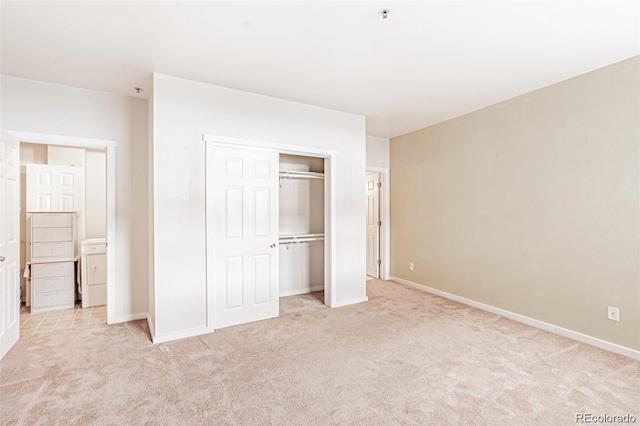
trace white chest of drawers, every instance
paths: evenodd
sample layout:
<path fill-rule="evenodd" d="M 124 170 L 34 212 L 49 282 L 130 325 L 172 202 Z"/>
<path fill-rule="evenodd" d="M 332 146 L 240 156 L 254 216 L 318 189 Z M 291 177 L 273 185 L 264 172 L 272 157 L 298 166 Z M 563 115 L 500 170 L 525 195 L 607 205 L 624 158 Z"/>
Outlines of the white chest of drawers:
<path fill-rule="evenodd" d="M 76 257 L 75 240 L 75 212 L 32 212 L 29 231 L 31 274 L 31 313 L 60 309 L 74 308 L 75 299 L 75 261 Z"/>
<path fill-rule="evenodd" d="M 75 254 L 75 212 L 32 212 L 30 224 L 30 259 L 31 263 L 55 262 L 60 261 L 70 261 L 74 260 Z"/>
<path fill-rule="evenodd" d="M 63 262 L 37 263 L 31 265 L 31 313 L 60 309 L 74 308 L 75 296 L 74 284 L 75 280 L 75 261 Z"/>

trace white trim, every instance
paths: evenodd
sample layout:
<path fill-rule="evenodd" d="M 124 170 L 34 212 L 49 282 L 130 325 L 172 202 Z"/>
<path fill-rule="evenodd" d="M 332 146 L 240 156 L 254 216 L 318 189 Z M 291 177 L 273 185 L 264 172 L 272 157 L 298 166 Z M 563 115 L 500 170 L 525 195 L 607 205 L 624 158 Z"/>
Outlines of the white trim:
<path fill-rule="evenodd" d="M 324 257 L 325 261 L 324 268 L 324 304 L 331 308 L 337 307 L 336 294 L 337 296 L 336 285 L 337 280 L 336 275 L 336 225 L 337 209 L 335 199 L 337 186 L 336 185 L 337 180 L 335 176 L 337 171 L 336 160 L 337 162 L 337 152 L 324 160 L 324 172 L 325 174 L 324 187 L 325 198 L 324 203 Z"/>
<path fill-rule="evenodd" d="M 115 140 L 75 137 L 52 134 L 48 134 L 8 130 L 9 133 L 21 142 L 51 145 L 59 145 L 90 148 L 104 148 L 106 152 L 106 165 L 107 221 L 106 225 L 107 229 L 107 309 L 106 316 L 107 324 L 122 322 L 116 316 L 116 271 L 117 238 L 116 201 L 116 154 L 115 150 L 118 144 Z"/>
<path fill-rule="evenodd" d="M 205 143 L 205 208 L 204 212 L 205 234 L 205 260 L 206 264 L 205 269 L 206 313 L 206 326 L 213 329 L 214 319 L 215 300 L 214 295 L 214 279 L 213 275 L 214 265 L 212 252 L 210 252 L 209 243 L 214 237 L 214 231 L 209 225 L 208 215 L 212 208 L 210 198 L 208 195 L 210 191 L 209 184 L 211 177 L 210 168 L 213 163 L 213 158 L 212 149 L 203 136 Z M 156 335 L 152 335 L 154 340 Z"/>
<path fill-rule="evenodd" d="M 61 135 L 47 134 L 9 130 L 8 131 L 22 142 L 40 144 L 57 145 L 90 148 L 100 148 L 117 147 L 118 143 L 114 140 L 101 139 L 78 137 L 74 137 Z"/>
<path fill-rule="evenodd" d="M 336 307 L 336 293 L 335 289 L 336 281 L 335 263 L 336 241 L 336 205 L 335 201 L 336 191 L 336 181 L 335 177 L 337 152 L 333 150 L 284 144 L 271 141 L 246 139 L 203 134 L 201 139 L 206 143 L 217 146 L 275 151 L 279 153 L 324 158 L 324 193 L 325 197 L 324 204 L 324 231 L 325 241 L 324 245 L 325 255 L 324 294 L 324 304 L 330 307 Z M 207 326 L 213 326 L 213 315 L 212 282 L 207 272 Z M 211 265 L 207 264 L 208 271 Z M 208 230 L 204 233 L 208 236 Z"/>
<path fill-rule="evenodd" d="M 109 325 L 110 319 L 116 317 L 117 308 L 116 287 L 117 277 L 116 273 L 117 269 L 117 259 L 116 255 L 117 242 L 116 193 L 116 157 L 115 146 L 107 146 L 106 151 L 106 199 L 107 206 L 106 225 L 107 236 L 106 243 L 107 273 L 107 284 L 106 288 L 107 296 L 107 313 L 106 320 Z"/>
<path fill-rule="evenodd" d="M 113 318 L 113 321 L 109 322 L 109 324 L 113 324 L 126 322 L 144 319 L 148 319 L 148 313 L 144 312 L 146 313 L 139 313 L 123 315 Z"/>
<path fill-rule="evenodd" d="M 155 328 L 153 320 L 150 314 L 148 313 L 146 317 L 149 330 L 150 336 L 153 342 L 153 337 L 155 334 Z"/>
<path fill-rule="evenodd" d="M 349 300 L 340 302 L 340 303 L 334 306 L 332 306 L 332 308 L 336 308 L 343 307 L 356 304 L 359 303 L 367 302 L 369 300 L 367 296 L 363 296 L 363 297 L 356 298 Z"/>
<path fill-rule="evenodd" d="M 200 328 L 188 330 L 160 335 L 152 335 L 152 341 L 154 344 L 167 342 L 185 338 L 197 336 L 214 332 L 214 329 L 211 327 L 203 327 L 205 328 Z"/>
<path fill-rule="evenodd" d="M 305 147 L 294 145 L 284 144 L 276 142 L 264 140 L 256 140 L 203 134 L 202 138 L 204 142 L 210 142 L 218 146 L 224 146 L 234 148 L 244 148 L 256 150 L 260 150 L 277 151 L 281 153 L 295 155 L 311 156 L 324 158 L 328 158 L 336 155 L 336 151 L 319 148 Z"/>
<path fill-rule="evenodd" d="M 629 348 L 574 331 L 515 313 L 499 308 L 429 287 L 413 282 L 392 276 L 391 281 L 406 285 L 417 289 L 486 311 L 547 331 L 590 345 L 638 360 L 640 360 L 640 351 Z"/>
<path fill-rule="evenodd" d="M 382 200 L 382 208 L 381 212 L 382 220 L 382 233 L 381 237 L 382 253 L 382 267 L 380 273 L 380 278 L 386 280 L 390 280 L 390 240 L 390 216 L 390 173 L 389 168 L 373 167 L 367 167 L 365 172 L 377 172 L 382 174 L 382 189 L 380 193 Z"/>

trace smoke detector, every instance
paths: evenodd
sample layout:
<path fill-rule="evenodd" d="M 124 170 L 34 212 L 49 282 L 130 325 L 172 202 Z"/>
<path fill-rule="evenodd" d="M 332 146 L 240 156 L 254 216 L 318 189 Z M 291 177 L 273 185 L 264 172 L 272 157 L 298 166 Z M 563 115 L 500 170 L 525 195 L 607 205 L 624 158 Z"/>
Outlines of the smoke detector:
<path fill-rule="evenodd" d="M 388 8 L 382 8 L 384 9 L 380 9 L 378 13 L 381 15 L 382 19 L 387 19 L 389 16 L 391 12 L 392 11 Z"/>

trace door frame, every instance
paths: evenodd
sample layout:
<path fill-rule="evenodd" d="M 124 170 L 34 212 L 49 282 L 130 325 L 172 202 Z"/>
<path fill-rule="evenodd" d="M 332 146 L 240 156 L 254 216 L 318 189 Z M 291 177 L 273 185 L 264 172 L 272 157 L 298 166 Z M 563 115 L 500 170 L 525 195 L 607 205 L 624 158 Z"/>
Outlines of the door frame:
<path fill-rule="evenodd" d="M 107 245 L 106 249 L 107 255 L 107 302 L 106 323 L 111 324 L 116 322 L 117 315 L 116 302 L 117 298 L 116 285 L 117 234 L 116 205 L 116 150 L 118 142 L 114 140 L 78 137 L 11 130 L 6 131 L 21 142 L 36 144 L 105 149 L 106 153 L 106 229 Z"/>
<path fill-rule="evenodd" d="M 390 198 L 389 194 L 390 186 L 390 175 L 389 168 L 373 167 L 366 166 L 366 173 L 371 172 L 376 172 L 380 174 L 380 181 L 382 185 L 379 192 L 380 214 L 380 219 L 382 223 L 382 231 L 380 234 L 380 253 L 382 257 L 380 276 L 381 279 L 386 280 L 390 280 Z"/>
<path fill-rule="evenodd" d="M 203 142 L 218 146 L 259 150 L 275 151 L 282 154 L 287 154 L 321 158 L 324 159 L 324 255 L 325 262 L 324 269 L 324 304 L 329 307 L 336 307 L 336 274 L 334 265 L 336 264 L 336 226 L 336 204 L 335 200 L 336 188 L 336 181 L 333 176 L 336 169 L 336 161 L 337 151 L 312 147 L 284 144 L 271 141 L 239 138 L 215 135 L 203 134 L 202 138 Z M 213 274 L 208 273 L 212 265 L 208 264 L 210 256 L 207 256 L 207 282 L 206 286 L 207 300 L 207 327 L 213 327 Z M 204 237 L 208 236 L 208 229 Z"/>

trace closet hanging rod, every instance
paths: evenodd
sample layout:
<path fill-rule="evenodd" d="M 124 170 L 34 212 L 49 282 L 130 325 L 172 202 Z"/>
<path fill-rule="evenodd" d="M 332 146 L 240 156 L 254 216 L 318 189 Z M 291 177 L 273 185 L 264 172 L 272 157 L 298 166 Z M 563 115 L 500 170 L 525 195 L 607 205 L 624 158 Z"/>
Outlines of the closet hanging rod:
<path fill-rule="evenodd" d="M 284 235 L 280 235 L 279 238 L 280 240 L 289 239 L 309 238 L 318 237 L 324 237 L 324 233 L 312 233 L 310 234 L 304 234 Z"/>
<path fill-rule="evenodd" d="M 292 179 L 324 179 L 324 173 L 308 172 L 285 171 L 281 171 L 279 174 L 279 187 L 282 188 L 285 180 Z"/>
<path fill-rule="evenodd" d="M 297 178 L 323 179 L 324 179 L 324 173 L 313 172 L 293 171 L 280 171 L 279 173 L 280 177 Z"/>
<path fill-rule="evenodd" d="M 280 239 L 279 244 L 295 244 L 303 242 L 320 241 L 324 240 L 324 237 L 311 237 L 309 238 L 303 238 L 287 240 L 281 240 Z"/>

